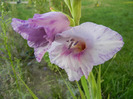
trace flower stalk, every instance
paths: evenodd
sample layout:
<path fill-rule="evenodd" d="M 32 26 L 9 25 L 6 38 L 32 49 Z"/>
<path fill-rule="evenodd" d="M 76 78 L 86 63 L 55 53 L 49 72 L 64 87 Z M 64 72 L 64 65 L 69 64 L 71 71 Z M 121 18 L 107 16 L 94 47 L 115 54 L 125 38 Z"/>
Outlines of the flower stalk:
<path fill-rule="evenodd" d="M 70 11 L 74 20 L 75 24 L 75 26 L 79 25 L 80 20 L 81 16 L 81 0 L 64 0 Z"/>

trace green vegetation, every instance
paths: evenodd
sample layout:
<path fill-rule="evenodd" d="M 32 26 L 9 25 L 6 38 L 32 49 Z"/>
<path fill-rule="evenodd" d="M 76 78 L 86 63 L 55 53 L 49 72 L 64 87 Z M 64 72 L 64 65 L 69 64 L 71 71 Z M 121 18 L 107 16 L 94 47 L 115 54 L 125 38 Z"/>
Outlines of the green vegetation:
<path fill-rule="evenodd" d="M 126 0 L 102 0 L 100 1 L 100 5 L 99 7 L 95 6 L 93 0 L 87 0 L 82 2 L 83 6 L 82 7 L 82 12 L 81 23 L 88 21 L 95 22 L 95 23 L 104 25 L 111 28 L 119 33 L 123 36 L 124 44 L 125 42 L 124 46 L 121 51 L 117 54 L 115 59 L 113 61 L 111 60 L 102 65 L 102 79 L 104 80 L 102 84 L 102 90 L 103 94 L 107 97 L 108 94 L 110 94 L 110 97 L 116 99 L 125 99 L 125 98 L 129 99 L 133 98 L 133 94 L 131 94 L 133 91 L 133 78 L 132 80 L 133 75 L 132 71 L 133 71 L 133 47 L 132 38 L 133 40 L 133 20 L 133 12 L 132 14 L 133 8 L 133 3 L 126 3 L 130 1 Z M 107 71 L 106 70 L 107 68 L 109 64 L 109 67 Z"/>
<path fill-rule="evenodd" d="M 36 95 L 40 99 L 45 99 L 50 98 L 54 99 L 58 98 L 61 99 L 65 99 L 62 97 L 66 97 L 68 99 L 72 98 L 72 97 L 65 83 L 69 85 L 73 92 L 75 96 L 79 97 L 79 93 L 82 93 L 83 93 L 82 89 L 86 87 L 81 88 L 79 92 L 78 89 L 79 86 L 77 86 L 76 82 L 69 82 L 66 75 L 64 71 L 60 69 L 62 75 L 66 82 L 64 82 L 58 71 L 59 68 L 49 62 L 48 55 L 46 54 L 43 60 L 39 63 L 35 61 L 33 49 L 28 47 L 26 40 L 22 39 L 20 35 L 14 32 L 10 24 L 13 17 L 23 19 L 25 20 L 33 17 L 34 13 L 44 13 L 50 11 L 49 6 L 53 7 L 57 10 L 63 11 L 69 14 L 69 12 L 63 1 L 64 0 L 33 0 L 33 2 L 30 0 L 30 4 L 9 4 L 6 2 L 4 7 L 3 17 L 2 14 L 2 6 L 0 6 L 0 65 L 0 99 L 32 99 L 32 94 L 30 94 L 28 90 L 25 86 L 22 81 L 23 80 Z M 131 0 L 82 0 L 82 15 L 80 23 L 87 22 L 93 22 L 107 26 L 121 34 L 125 43 L 122 49 L 116 56 L 116 57 L 107 62 L 101 66 L 101 76 L 102 82 L 101 87 L 102 95 L 103 99 L 107 99 L 108 96 L 111 99 L 133 99 L 133 72 L 132 74 L 133 68 L 133 42 L 132 44 L 133 36 L 133 12 L 132 14 L 133 8 L 133 4 Z M 93 68 L 94 76 L 97 73 L 99 66 Z M 14 68 L 15 72 L 11 69 Z"/>

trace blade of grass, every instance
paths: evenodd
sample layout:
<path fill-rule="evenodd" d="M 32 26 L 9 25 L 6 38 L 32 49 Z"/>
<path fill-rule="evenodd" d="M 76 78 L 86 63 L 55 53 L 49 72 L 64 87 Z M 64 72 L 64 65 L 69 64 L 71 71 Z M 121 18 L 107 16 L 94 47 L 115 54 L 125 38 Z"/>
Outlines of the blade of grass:
<path fill-rule="evenodd" d="M 87 82 L 85 76 L 82 76 L 81 79 L 81 83 L 85 92 L 85 94 L 87 98 L 88 99 L 90 99 L 90 95 Z"/>
<path fill-rule="evenodd" d="M 16 83 L 17 87 L 19 90 L 20 93 L 20 87 L 18 82 L 18 78 L 16 77 L 19 77 L 21 81 L 25 86 L 33 97 L 34 99 L 38 99 L 36 96 L 25 83 L 21 78 L 19 75 L 17 75 L 14 64 L 13 63 L 12 57 L 11 54 L 11 47 L 8 43 L 7 40 L 8 42 L 8 37 L 6 33 L 7 31 L 7 25 L 4 19 L 5 14 L 3 12 L 2 14 L 2 18 L 1 16 L 2 20 L 3 23 L 1 24 L 4 37 L 4 44 L 8 54 L 10 63 L 12 65 L 10 65 L 13 71 Z M 9 19 L 8 21 L 10 21 Z M 20 95 L 20 97 L 21 97 L 21 96 Z"/>
<path fill-rule="evenodd" d="M 90 99 L 97 99 L 97 86 L 95 78 L 92 72 L 91 71 L 87 80 L 89 84 L 89 89 L 90 95 Z"/>
<path fill-rule="evenodd" d="M 0 15 L 1 18 L 0 23 L 1 21 L 0 27 L 1 25 L 2 30 L 1 34 L 2 32 L 1 36 L 2 35 L 4 39 L 3 38 L 4 42 L 4 45 L 7 52 L 8 58 L 7 58 L 10 62 L 12 68 L 15 68 L 13 64 L 12 58 L 11 55 L 11 49 L 9 44 L 8 43 L 7 29 L 8 24 L 11 22 L 10 19 L 9 17 L 9 19 L 5 19 L 5 17 L 8 13 L 5 11 L 4 10 L 5 7 L 4 4 L 4 3 L 1 4 L 2 8 L 1 11 L 2 9 L 1 17 Z M 15 69 L 12 69 L 14 74 L 14 78 L 13 76 L 14 79 L 15 77 L 16 85 L 20 92 L 20 86 L 19 86 L 17 77 L 15 71 Z M 7 25 L 6 20 L 8 20 L 9 21 Z M 12 76 L 11 74 L 10 76 Z M 21 96 L 20 95 L 20 97 L 21 97 Z"/>
<path fill-rule="evenodd" d="M 81 96 L 81 99 L 86 99 L 86 98 L 84 94 L 79 85 L 77 81 L 76 82 Z"/>
<path fill-rule="evenodd" d="M 106 99 L 110 99 L 110 94 L 108 94 L 108 98 Z"/>
<path fill-rule="evenodd" d="M 99 65 L 99 69 L 97 82 L 97 95 L 99 98 L 97 99 L 102 99 L 101 90 L 101 65 Z"/>
<path fill-rule="evenodd" d="M 61 73 L 58 68 L 56 68 L 59 73 L 61 76 L 67 87 L 69 91 L 73 98 L 74 99 L 78 99 L 76 97 L 67 83 L 64 79 Z"/>
<path fill-rule="evenodd" d="M 25 83 L 21 78 L 21 77 L 17 75 L 21 81 L 28 90 L 34 99 L 38 99 L 38 98 L 31 90 Z"/>
<path fill-rule="evenodd" d="M 102 79 L 106 73 L 111 65 L 117 54 L 115 54 L 107 67 L 102 76 Z"/>

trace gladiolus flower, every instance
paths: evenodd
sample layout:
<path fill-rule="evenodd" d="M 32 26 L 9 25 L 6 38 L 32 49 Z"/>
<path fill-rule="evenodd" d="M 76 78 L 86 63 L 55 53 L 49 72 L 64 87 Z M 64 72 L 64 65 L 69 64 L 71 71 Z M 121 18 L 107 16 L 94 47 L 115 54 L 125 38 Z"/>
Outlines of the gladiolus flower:
<path fill-rule="evenodd" d="M 14 18 L 13 17 L 12 22 L 11 24 L 14 30 L 19 33 L 22 37 L 28 41 L 28 45 L 33 48 L 34 48 L 34 53 L 36 58 L 38 62 L 40 62 L 42 58 L 45 53 L 49 48 L 54 39 L 56 34 L 59 33 L 60 33 L 68 29 L 69 27 L 70 22 L 69 21 L 67 17 L 63 14 L 59 12 L 48 12 L 50 13 L 40 14 L 35 14 L 33 18 L 31 19 L 26 20 L 22 20 Z"/>
<path fill-rule="evenodd" d="M 66 71 L 68 75 L 70 81 L 79 80 L 80 80 L 81 76 L 85 75 L 86 79 L 87 77 L 88 79 L 89 71 L 90 73 L 94 65 L 97 65 L 102 64 L 112 58 L 122 47 L 124 43 L 123 44 L 122 36 L 109 28 L 102 25 L 98 25 L 94 23 L 88 22 L 87 22 L 72 28 L 68 30 L 56 35 L 55 38 L 54 42 L 52 43 L 51 47 L 48 51 L 49 53 L 50 61 Z"/>

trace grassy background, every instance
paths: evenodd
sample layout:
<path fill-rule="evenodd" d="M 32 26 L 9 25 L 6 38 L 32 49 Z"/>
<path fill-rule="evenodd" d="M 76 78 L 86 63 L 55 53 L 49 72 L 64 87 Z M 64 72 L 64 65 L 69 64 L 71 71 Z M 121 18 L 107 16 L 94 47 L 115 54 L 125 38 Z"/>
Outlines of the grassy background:
<path fill-rule="evenodd" d="M 124 46 L 120 52 L 119 51 L 116 57 L 113 61 L 109 61 L 102 65 L 102 74 L 103 74 L 105 75 L 102 76 L 104 80 L 102 84 L 103 92 L 104 95 L 110 94 L 111 98 L 118 99 L 129 99 L 133 98 L 133 74 L 133 45 L 132 41 L 133 37 L 133 2 L 132 2 L 128 0 L 99 0 L 100 2 L 100 6 L 98 7 L 95 6 L 94 0 L 85 0 L 81 3 L 83 4 L 82 9 L 82 14 L 81 23 L 88 21 L 95 22 L 95 23 L 104 25 L 111 28 L 119 33 L 123 36 L 124 44 L 125 42 Z M 107 71 L 106 74 L 105 74 L 104 73 L 108 66 L 110 62 L 111 63 Z"/>
<path fill-rule="evenodd" d="M 86 22 L 92 22 L 104 25 L 116 31 L 122 35 L 125 43 L 121 51 L 117 54 L 115 59 L 111 59 L 111 60 L 102 65 L 102 80 L 103 78 L 102 87 L 102 91 L 103 99 L 106 99 L 109 94 L 111 99 L 132 99 L 133 97 L 133 59 L 133 42 L 132 44 L 133 36 L 133 1 L 129 0 L 100 0 L 97 2 L 99 0 L 82 0 L 82 12 L 81 23 Z M 47 65 L 43 59 L 41 63 L 36 62 L 33 55 L 33 49 L 28 47 L 25 40 L 23 40 L 21 36 L 13 31 L 10 25 L 8 23 L 7 33 L 6 35 L 8 39 L 7 44 L 9 46 L 13 63 L 17 72 L 21 75 L 23 79 L 30 87 L 40 99 L 44 99 L 49 97 L 54 99 L 55 98 L 61 98 L 65 97 L 70 98 L 69 91 L 66 91 L 66 87 L 64 83 L 58 73 L 54 71 L 52 66 L 50 70 Z M 30 99 L 31 97 L 28 92 L 24 87 L 20 82 L 20 89 L 15 85 L 16 83 L 13 76 L 12 70 L 10 66 L 11 61 L 8 59 L 9 55 L 5 45 L 3 44 L 5 41 L 1 31 L 0 38 L 0 94 L 0 99 L 4 98 L 5 99 L 12 97 L 12 99 L 16 99 L 16 97 L 23 97 L 23 99 Z M 10 11 L 12 9 L 6 17 L 5 19 L 13 17 L 23 19 L 25 20 L 32 17 L 35 13 L 43 13 L 49 11 L 49 2 L 45 0 L 38 0 L 40 3 L 37 3 L 37 0 L 32 0 L 35 2 L 34 3 L 28 4 L 11 5 L 7 4 L 6 10 Z M 54 7 L 59 10 L 68 12 L 68 9 L 64 5 L 63 1 L 59 0 L 55 1 L 53 0 Z M 69 84 L 74 87 L 74 91 L 78 96 L 78 93 L 74 83 Z M 63 70 L 62 72 L 65 78 L 67 78 L 66 74 Z M 94 73 L 98 66 L 93 69 Z M 41 2 L 45 2 L 45 4 L 41 3 Z M 47 64 L 50 65 L 52 64 Z"/>

